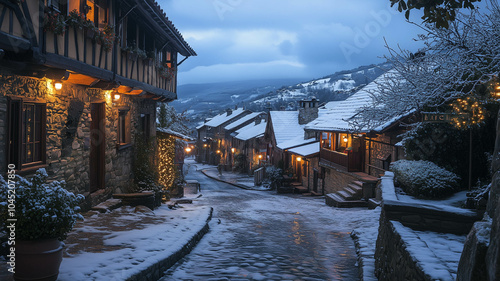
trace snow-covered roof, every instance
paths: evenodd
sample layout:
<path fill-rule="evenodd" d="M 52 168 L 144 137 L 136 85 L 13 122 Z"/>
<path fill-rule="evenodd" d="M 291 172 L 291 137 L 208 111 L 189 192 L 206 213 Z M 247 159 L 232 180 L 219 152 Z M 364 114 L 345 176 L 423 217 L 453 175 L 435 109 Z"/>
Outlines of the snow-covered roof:
<path fill-rule="evenodd" d="M 348 122 L 350 118 L 354 117 L 362 107 L 372 104 L 374 95 L 375 97 L 379 91 L 379 85 L 389 78 L 391 76 L 395 75 L 395 71 L 388 71 L 345 100 L 341 101 L 332 101 L 324 105 L 326 111 L 315 120 L 306 125 L 306 129 L 314 130 L 335 131 L 349 131 L 353 129 Z M 400 118 L 400 116 L 395 116 L 390 122 L 380 125 L 376 128 L 366 128 L 365 131 L 371 129 L 379 131 L 384 129 Z"/>
<path fill-rule="evenodd" d="M 263 121 L 259 124 L 255 125 L 255 123 L 252 123 L 236 131 L 237 136 L 236 134 L 235 138 L 244 141 L 251 140 L 249 139 L 260 137 L 264 135 L 267 123 Z"/>
<path fill-rule="evenodd" d="M 195 140 L 195 139 L 191 137 L 181 133 L 171 130 L 172 129 L 157 128 L 157 132 L 161 132 L 178 138 L 186 140 Z"/>
<path fill-rule="evenodd" d="M 289 152 L 305 157 L 307 157 L 316 154 L 320 152 L 320 147 L 319 142 L 315 142 L 310 144 L 305 145 L 290 149 Z"/>
<path fill-rule="evenodd" d="M 270 111 L 270 117 L 271 119 L 276 142 L 278 148 L 283 149 L 287 149 L 310 143 L 315 140 L 313 139 L 304 140 L 304 130 L 305 124 L 301 126 L 298 122 L 299 111 Z"/>
<path fill-rule="evenodd" d="M 263 113 L 261 112 L 256 112 L 245 116 L 227 125 L 224 129 L 227 130 L 231 130 L 252 119 L 256 117 L 261 114 Z"/>
<path fill-rule="evenodd" d="M 246 110 L 242 108 L 239 108 L 231 111 L 233 112 L 229 115 L 225 112 L 216 116 L 215 116 L 209 121 L 204 124 L 205 126 L 216 127 L 217 127 L 233 119 L 246 112 Z"/>

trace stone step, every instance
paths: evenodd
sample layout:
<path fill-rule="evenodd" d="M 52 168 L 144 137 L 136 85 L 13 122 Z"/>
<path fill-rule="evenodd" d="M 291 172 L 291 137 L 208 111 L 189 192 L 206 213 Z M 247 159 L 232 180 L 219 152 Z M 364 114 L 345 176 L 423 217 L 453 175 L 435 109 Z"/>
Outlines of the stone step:
<path fill-rule="evenodd" d="M 313 195 L 311 196 L 322 196 L 322 194 L 314 191 L 309 192 Z"/>
<path fill-rule="evenodd" d="M 97 211 L 103 213 L 107 213 L 105 212 L 111 211 L 118 208 L 122 206 L 122 200 L 118 199 L 109 199 L 91 208 L 91 210 Z"/>
<path fill-rule="evenodd" d="M 360 198 L 356 198 L 356 196 L 344 190 L 342 190 L 335 193 L 346 200 L 356 200 Z"/>
<path fill-rule="evenodd" d="M 363 188 L 362 187 L 364 183 L 361 181 L 354 181 L 352 182 L 351 183 L 351 184 L 359 187 L 359 188 Z"/>
<path fill-rule="evenodd" d="M 356 184 L 350 184 L 346 187 L 348 187 L 354 191 L 355 191 L 358 196 L 362 196 L 362 186 L 360 186 Z"/>
<path fill-rule="evenodd" d="M 352 195 L 350 196 L 354 196 L 358 194 L 357 190 L 353 190 L 352 188 L 348 187 L 344 187 L 344 189 L 343 190 L 349 193 L 350 194 Z"/>
<path fill-rule="evenodd" d="M 365 207 L 367 207 L 367 203 L 366 201 L 358 200 L 346 200 L 337 194 L 327 194 L 325 197 L 325 201 L 328 206 L 330 206 L 340 208 Z"/>
<path fill-rule="evenodd" d="M 303 193 L 307 192 L 307 188 L 303 186 L 294 186 L 294 192 L 299 193 Z"/>
<path fill-rule="evenodd" d="M 370 209 L 374 209 L 381 205 L 381 201 L 379 201 L 374 198 L 370 198 L 368 201 L 368 208 Z"/>

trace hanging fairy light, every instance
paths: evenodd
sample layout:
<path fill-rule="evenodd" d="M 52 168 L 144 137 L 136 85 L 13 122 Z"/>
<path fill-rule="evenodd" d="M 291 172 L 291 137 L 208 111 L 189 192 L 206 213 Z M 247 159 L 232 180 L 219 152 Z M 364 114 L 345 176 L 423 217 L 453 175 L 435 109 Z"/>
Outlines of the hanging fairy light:
<path fill-rule="evenodd" d="M 453 124 L 459 129 L 464 129 L 472 126 L 481 124 L 485 120 L 486 116 L 486 110 L 478 99 L 470 96 L 464 98 L 460 98 L 454 101 L 451 105 L 453 110 L 457 117 L 452 118 Z"/>
<path fill-rule="evenodd" d="M 159 159 L 158 163 L 159 167 L 159 183 L 168 188 L 173 185 L 176 175 L 176 170 L 174 162 L 175 156 L 175 138 L 171 136 L 161 137 L 160 136 L 157 138 L 158 146 L 158 153 Z"/>

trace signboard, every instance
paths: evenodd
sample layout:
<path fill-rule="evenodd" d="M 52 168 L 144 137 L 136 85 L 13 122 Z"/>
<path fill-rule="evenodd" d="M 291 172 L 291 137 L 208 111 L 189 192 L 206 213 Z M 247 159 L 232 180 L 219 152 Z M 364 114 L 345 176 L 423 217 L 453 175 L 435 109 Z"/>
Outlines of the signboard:
<path fill-rule="evenodd" d="M 469 116 L 468 114 L 447 113 L 434 113 L 427 112 L 422 113 L 423 118 L 422 122 L 433 123 L 452 123 L 457 122 L 457 119 L 462 120 L 467 120 Z"/>

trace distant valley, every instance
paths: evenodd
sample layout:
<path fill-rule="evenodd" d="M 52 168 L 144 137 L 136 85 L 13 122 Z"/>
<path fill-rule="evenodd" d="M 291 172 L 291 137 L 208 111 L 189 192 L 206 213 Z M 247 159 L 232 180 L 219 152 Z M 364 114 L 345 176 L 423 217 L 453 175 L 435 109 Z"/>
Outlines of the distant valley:
<path fill-rule="evenodd" d="M 193 129 L 207 118 L 212 117 L 229 108 L 244 107 L 255 112 L 271 110 L 297 110 L 297 102 L 314 96 L 322 103 L 345 99 L 389 69 L 389 65 L 384 64 L 359 67 L 355 69 L 337 72 L 331 75 L 305 82 L 294 79 L 265 80 L 202 84 L 194 84 L 182 85 L 178 87 L 178 100 L 170 103 L 179 113 L 183 113 L 189 121 L 188 126 Z"/>

